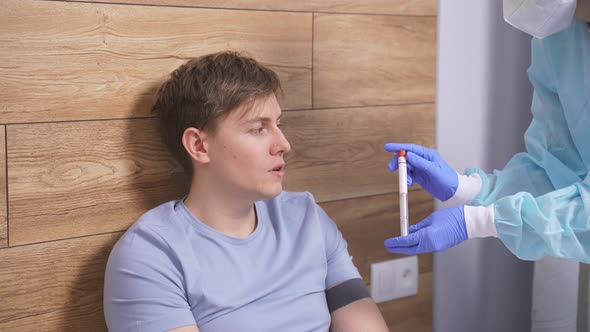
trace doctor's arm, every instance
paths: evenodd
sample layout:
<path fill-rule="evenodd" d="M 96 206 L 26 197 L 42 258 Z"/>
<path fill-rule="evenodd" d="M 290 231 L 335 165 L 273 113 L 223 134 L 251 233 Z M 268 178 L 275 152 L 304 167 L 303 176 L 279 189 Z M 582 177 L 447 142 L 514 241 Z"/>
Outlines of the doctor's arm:
<path fill-rule="evenodd" d="M 457 206 L 437 211 L 422 222 L 410 227 L 410 236 L 389 239 L 384 242 L 389 251 L 397 253 L 412 254 L 444 250 L 469 238 L 492 236 L 497 236 L 514 255 L 525 260 L 536 260 L 546 256 L 554 256 L 586 262 L 590 262 L 590 225 L 588 221 L 590 217 L 590 186 L 582 181 L 535 198 L 530 193 L 522 192 L 502 198 L 490 206 Z"/>
<path fill-rule="evenodd" d="M 533 197 L 540 197 L 553 191 L 553 187 L 544 169 L 536 164 L 533 157 L 527 153 L 521 153 L 514 156 L 502 170 L 488 174 L 477 168 L 468 169 L 465 175 L 458 174 L 450 168 L 434 150 L 415 145 L 390 143 L 385 146 L 387 151 L 394 152 L 401 148 L 408 150 L 408 162 L 413 169 L 409 172 L 417 183 L 440 200 L 447 201 L 451 207 L 436 211 L 420 222 L 410 226 L 408 236 L 387 239 L 384 243 L 389 252 L 411 255 L 428 252 L 436 252 L 448 249 L 470 238 L 479 237 L 498 236 L 494 215 L 495 202 L 524 192 Z M 521 224 L 523 219 L 512 216 L 508 223 Z M 396 170 L 397 161 L 395 155 L 390 164 L 390 170 Z M 514 237 L 526 232 L 526 226 L 520 233 L 516 227 L 509 230 L 516 233 Z M 519 251 L 518 257 L 524 253 L 513 245 L 512 252 Z M 505 243 L 505 233 L 499 236 Z M 515 204 L 513 209 L 523 208 Z"/>

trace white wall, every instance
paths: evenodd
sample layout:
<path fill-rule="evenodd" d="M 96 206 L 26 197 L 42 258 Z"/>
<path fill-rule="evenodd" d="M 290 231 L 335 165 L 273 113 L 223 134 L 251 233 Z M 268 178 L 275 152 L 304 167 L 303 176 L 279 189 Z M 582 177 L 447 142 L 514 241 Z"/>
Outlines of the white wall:
<path fill-rule="evenodd" d="M 438 4 L 437 103 L 436 134 L 437 148 L 445 159 L 456 169 L 460 171 L 469 166 L 478 166 L 488 172 L 496 168 L 502 168 L 514 153 L 524 150 L 523 134 L 530 120 L 531 87 L 526 74 L 530 61 L 530 37 L 514 29 L 502 20 L 502 1 L 440 0 Z M 482 331 L 530 331 L 533 263 L 517 260 L 497 239 L 480 239 L 466 242 L 450 250 L 435 255 L 434 308 L 434 329 L 441 332 Z"/>

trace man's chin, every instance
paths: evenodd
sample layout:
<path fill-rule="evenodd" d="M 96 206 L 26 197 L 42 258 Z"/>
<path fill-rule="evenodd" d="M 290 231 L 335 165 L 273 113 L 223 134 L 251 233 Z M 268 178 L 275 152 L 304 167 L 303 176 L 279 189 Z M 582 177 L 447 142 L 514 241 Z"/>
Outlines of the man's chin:
<path fill-rule="evenodd" d="M 280 195 L 283 190 L 281 185 L 279 188 L 273 190 L 269 190 L 262 193 L 261 194 L 261 198 L 258 200 L 264 200 L 271 199 Z"/>

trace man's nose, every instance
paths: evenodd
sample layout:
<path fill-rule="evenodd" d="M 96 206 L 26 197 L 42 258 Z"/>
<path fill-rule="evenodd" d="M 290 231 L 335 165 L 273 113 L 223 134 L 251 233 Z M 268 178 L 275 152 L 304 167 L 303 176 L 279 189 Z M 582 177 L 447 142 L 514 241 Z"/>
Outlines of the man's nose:
<path fill-rule="evenodd" d="M 289 142 L 284 135 L 280 129 L 279 129 L 276 136 L 275 141 L 271 148 L 273 150 L 271 151 L 273 155 L 281 153 L 284 154 L 288 153 L 290 151 L 291 147 Z"/>

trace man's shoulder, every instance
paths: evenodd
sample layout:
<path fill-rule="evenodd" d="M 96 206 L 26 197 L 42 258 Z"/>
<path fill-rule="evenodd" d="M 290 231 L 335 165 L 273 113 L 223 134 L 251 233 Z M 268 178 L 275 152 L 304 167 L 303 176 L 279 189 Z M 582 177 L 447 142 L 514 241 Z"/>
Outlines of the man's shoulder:
<path fill-rule="evenodd" d="M 163 226 L 167 225 L 172 218 L 176 215 L 176 205 L 180 202 L 177 200 L 169 201 L 149 210 L 139 217 L 133 226 Z"/>
<path fill-rule="evenodd" d="M 130 282 L 139 278 L 146 280 L 166 282 L 183 274 L 179 269 L 179 263 L 183 258 L 178 252 L 185 252 L 186 243 L 181 224 L 174 218 L 176 201 L 163 204 L 144 213 L 121 237 L 113 247 L 110 253 L 105 274 L 105 280 L 109 280 L 111 283 Z"/>
<path fill-rule="evenodd" d="M 176 221 L 176 205 L 179 201 L 171 201 L 160 205 L 146 212 L 138 218 L 120 238 L 116 247 L 120 247 L 145 249 L 143 247 L 149 244 L 154 245 L 155 243 L 168 242 L 175 242 L 166 240 L 166 238 L 173 237 L 176 232 L 176 228 L 180 227 L 180 223 Z"/>

